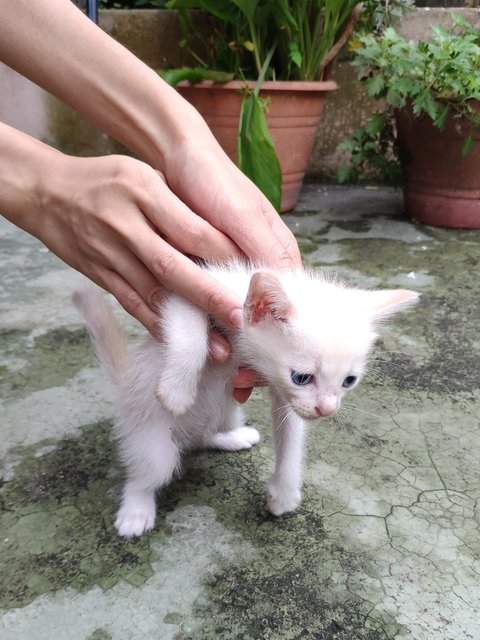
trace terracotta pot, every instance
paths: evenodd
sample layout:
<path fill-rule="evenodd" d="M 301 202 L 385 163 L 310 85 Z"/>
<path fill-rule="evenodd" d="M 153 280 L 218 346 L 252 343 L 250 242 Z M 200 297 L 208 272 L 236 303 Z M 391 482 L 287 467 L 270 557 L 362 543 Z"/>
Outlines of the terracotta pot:
<path fill-rule="evenodd" d="M 311 82 L 265 81 L 259 96 L 270 98 L 270 103 L 267 113 L 267 121 L 279 160 L 282 171 L 282 195 L 281 212 L 293 210 L 297 202 L 303 179 L 311 153 L 317 128 L 327 92 L 338 88 L 334 81 Z M 237 135 L 242 96 L 242 89 L 248 83 L 241 81 L 233 81 L 223 84 L 206 81 L 191 85 L 186 82 L 179 83 L 177 89 L 203 116 L 222 147 L 232 160 L 236 160 Z M 251 88 L 255 87 L 255 82 L 248 82 Z"/>
<path fill-rule="evenodd" d="M 461 118 L 450 116 L 443 131 L 436 128 L 428 117 L 415 118 L 406 111 L 399 111 L 396 115 L 398 138 L 405 174 L 404 199 L 406 213 L 417 221 L 436 226 L 462 228 L 480 228 L 480 132 L 471 130 L 471 126 Z M 470 134 L 474 136 L 474 147 L 464 158 L 461 153 L 465 138 Z M 476 105 L 480 110 L 480 101 Z"/>

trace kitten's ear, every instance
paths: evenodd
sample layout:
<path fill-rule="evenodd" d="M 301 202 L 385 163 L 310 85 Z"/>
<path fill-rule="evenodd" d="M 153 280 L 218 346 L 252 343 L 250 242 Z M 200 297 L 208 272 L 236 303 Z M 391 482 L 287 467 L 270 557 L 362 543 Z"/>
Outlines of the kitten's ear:
<path fill-rule="evenodd" d="M 418 302 L 420 294 L 411 290 L 399 289 L 397 290 L 381 290 L 369 292 L 370 299 L 369 302 L 369 307 L 373 321 L 379 321 L 402 310 L 412 306 Z"/>
<path fill-rule="evenodd" d="M 256 272 L 252 276 L 244 308 L 245 317 L 249 324 L 256 324 L 263 320 L 270 320 L 280 322 L 286 322 L 293 316 L 294 310 L 293 306 L 286 294 L 279 279 L 272 274 L 267 272 Z"/>

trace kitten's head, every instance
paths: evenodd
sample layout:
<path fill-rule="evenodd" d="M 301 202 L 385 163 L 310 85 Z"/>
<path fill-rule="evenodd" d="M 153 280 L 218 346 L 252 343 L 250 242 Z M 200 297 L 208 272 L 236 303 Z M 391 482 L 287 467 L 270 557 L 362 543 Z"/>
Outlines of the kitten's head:
<path fill-rule="evenodd" d="M 244 308 L 245 322 L 245 344 L 249 354 L 249 364 L 262 375 L 286 405 L 290 405 L 301 418 L 310 419 L 332 415 L 339 409 L 343 396 L 356 386 L 364 374 L 368 355 L 377 337 L 376 329 L 383 319 L 415 303 L 419 297 L 417 293 L 406 290 L 390 290 L 368 291 L 352 289 L 311 274 L 300 272 L 276 275 L 267 271 L 258 271 L 252 277 Z"/>

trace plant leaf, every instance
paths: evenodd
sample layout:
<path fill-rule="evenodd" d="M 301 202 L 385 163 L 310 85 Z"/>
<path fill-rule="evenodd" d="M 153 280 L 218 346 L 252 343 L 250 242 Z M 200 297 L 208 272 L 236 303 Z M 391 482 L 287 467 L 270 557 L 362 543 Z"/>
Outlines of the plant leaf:
<path fill-rule="evenodd" d="M 223 20 L 232 24 L 237 24 L 239 13 L 237 6 L 229 0 L 200 0 L 201 8 L 209 12 L 221 20 Z"/>
<path fill-rule="evenodd" d="M 282 174 L 277 155 L 268 128 L 261 99 L 252 93 L 243 100 L 240 117 L 237 150 L 237 160 L 239 168 L 256 184 L 269 200 L 277 211 L 280 211 Z"/>
<path fill-rule="evenodd" d="M 379 75 L 375 75 L 367 80 L 367 92 L 370 97 L 374 97 L 380 95 L 385 86 L 385 82 L 382 76 Z"/>
<path fill-rule="evenodd" d="M 302 56 L 300 52 L 296 43 L 290 41 L 289 46 L 289 59 L 299 68 L 301 67 L 302 61 Z"/>
<path fill-rule="evenodd" d="M 182 81 L 187 80 L 193 83 L 200 82 L 204 80 L 211 80 L 215 82 L 227 82 L 233 79 L 234 75 L 233 73 L 227 73 L 220 71 L 207 69 L 200 67 L 196 68 L 186 67 L 167 70 L 160 70 L 156 72 L 171 86 L 175 86 Z"/>
<path fill-rule="evenodd" d="M 242 11 L 249 21 L 254 21 L 255 11 L 260 0 L 231 0 L 233 3 L 235 5 Z"/>
<path fill-rule="evenodd" d="M 449 111 L 449 106 L 445 105 L 439 115 L 435 121 L 435 126 L 442 130 L 445 126 L 445 125 Z"/>
<path fill-rule="evenodd" d="M 462 156 L 466 156 L 471 150 L 473 146 L 473 139 L 472 135 L 469 135 L 465 140 L 463 145 L 462 152 Z"/>
<path fill-rule="evenodd" d="M 369 117 L 365 126 L 367 133 L 371 135 L 375 135 L 381 132 L 385 125 L 385 115 L 380 113 L 375 113 Z"/>

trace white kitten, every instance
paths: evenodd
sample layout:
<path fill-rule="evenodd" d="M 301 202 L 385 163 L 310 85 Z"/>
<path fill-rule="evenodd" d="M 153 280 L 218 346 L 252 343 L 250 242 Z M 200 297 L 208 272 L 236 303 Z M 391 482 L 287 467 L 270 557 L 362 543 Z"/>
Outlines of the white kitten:
<path fill-rule="evenodd" d="M 313 272 L 272 270 L 233 264 L 226 267 L 209 267 L 212 276 L 244 298 L 244 329 L 237 333 L 226 331 L 232 347 L 231 357 L 223 365 L 208 358 L 208 337 L 211 320 L 201 309 L 177 295 L 170 295 L 161 307 L 159 320 L 164 340 L 160 342 L 150 337 L 132 353 L 128 352 L 125 339 L 102 294 L 93 288 L 77 292 L 73 299 L 85 318 L 99 358 L 114 382 L 117 392 L 114 431 L 127 474 L 122 501 L 115 524 L 120 536 L 139 536 L 153 527 L 155 519 L 155 491 L 168 483 L 179 466 L 182 452 L 191 447 L 215 448 L 232 451 L 249 448 L 260 440 L 256 429 L 244 426 L 241 408 L 233 398 L 232 375 L 240 364 L 256 370 L 269 385 L 276 456 L 275 470 L 268 486 L 268 508 L 275 516 L 294 510 L 301 501 L 303 441 L 304 431 L 303 420 L 333 415 L 339 408 L 343 395 L 355 386 L 363 375 L 368 354 L 376 338 L 376 328 L 382 319 L 416 302 L 419 294 L 406 290 L 366 291 L 348 288 Z"/>

